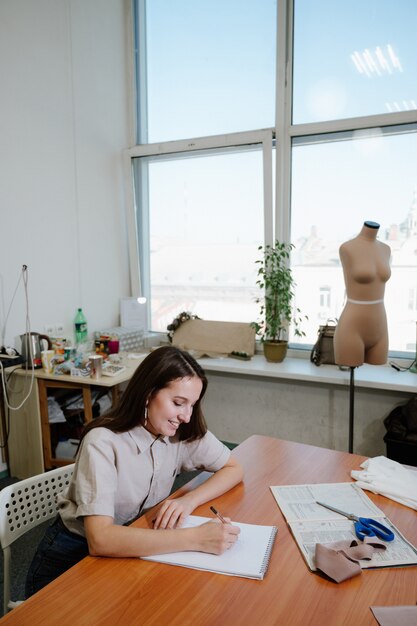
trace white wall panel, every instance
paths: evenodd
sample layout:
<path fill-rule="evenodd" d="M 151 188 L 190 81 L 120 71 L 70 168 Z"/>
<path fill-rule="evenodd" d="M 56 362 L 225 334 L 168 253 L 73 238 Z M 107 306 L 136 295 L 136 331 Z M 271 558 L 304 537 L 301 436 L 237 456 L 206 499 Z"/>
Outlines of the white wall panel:
<path fill-rule="evenodd" d="M 32 330 L 43 331 L 44 325 L 62 322 L 68 335 L 72 334 L 72 321 L 78 306 L 83 306 L 91 331 L 118 323 L 119 297 L 129 295 L 129 277 L 122 165 L 122 151 L 130 144 L 128 112 L 126 3 L 121 0 L 4 0 L 0 5 L 0 76 L 2 88 L 0 103 L 0 326 L 1 328 L 24 263 L 29 267 L 29 300 Z M 21 284 L 7 325 L 5 343 L 14 346 L 15 338 L 25 330 L 25 306 Z"/>

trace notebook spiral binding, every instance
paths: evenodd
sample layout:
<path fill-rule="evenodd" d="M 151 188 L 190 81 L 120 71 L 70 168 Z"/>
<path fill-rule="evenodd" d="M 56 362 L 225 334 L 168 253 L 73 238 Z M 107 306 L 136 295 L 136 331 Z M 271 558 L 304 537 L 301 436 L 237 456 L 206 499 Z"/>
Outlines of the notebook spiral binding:
<path fill-rule="evenodd" d="M 278 529 L 275 525 L 272 529 L 271 533 L 265 553 L 261 568 L 261 572 L 262 578 L 266 572 L 268 568 L 271 555 L 273 546 L 274 544 Z"/>

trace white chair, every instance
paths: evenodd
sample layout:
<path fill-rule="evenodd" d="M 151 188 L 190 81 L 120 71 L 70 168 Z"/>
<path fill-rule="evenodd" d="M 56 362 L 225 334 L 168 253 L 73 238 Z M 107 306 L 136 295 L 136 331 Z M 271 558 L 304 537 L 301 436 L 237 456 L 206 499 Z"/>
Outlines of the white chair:
<path fill-rule="evenodd" d="M 20 481 L 4 488 L 0 492 L 0 541 L 4 557 L 4 594 L 3 613 L 6 614 L 9 608 L 13 608 L 16 603 L 10 602 L 10 579 L 11 545 L 20 537 L 33 528 L 57 514 L 57 505 L 56 498 L 57 494 L 64 490 L 71 480 L 75 464 L 70 464 Z"/>

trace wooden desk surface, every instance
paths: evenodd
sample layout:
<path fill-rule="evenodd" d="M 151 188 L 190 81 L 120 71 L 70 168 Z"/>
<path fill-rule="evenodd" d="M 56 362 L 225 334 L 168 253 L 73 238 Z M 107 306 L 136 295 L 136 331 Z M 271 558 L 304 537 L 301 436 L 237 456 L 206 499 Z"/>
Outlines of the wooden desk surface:
<path fill-rule="evenodd" d="M 61 625 L 125 625 L 220 626 L 258 624 L 265 625 L 358 626 L 377 626 L 369 607 L 376 605 L 413 605 L 417 599 L 417 571 L 416 567 L 369 570 L 350 580 L 337 584 L 309 571 L 269 489 L 270 485 L 350 481 L 350 469 L 357 469 L 364 458 L 356 455 L 254 435 L 232 451 L 245 467 L 245 482 L 213 502 L 220 511 L 241 522 L 277 525 L 279 530 L 266 577 L 259 581 L 227 576 L 133 559 L 115 559 L 88 557 L 2 619 L 1 624 Z M 411 542 L 417 544 L 417 513 L 384 497 L 367 494 L 387 515 Z M 152 510 L 134 523 L 139 526 L 147 526 L 152 518 Z M 196 509 L 196 514 L 208 515 L 208 505 Z M 205 478 L 203 473 L 183 489 Z"/>
<path fill-rule="evenodd" d="M 61 383 L 67 383 L 76 386 L 86 385 L 91 386 L 112 387 L 118 384 L 129 381 L 138 366 L 147 355 L 145 352 L 139 359 L 132 359 L 124 358 L 122 364 L 127 368 L 122 373 L 115 376 L 103 376 L 99 379 L 94 379 L 89 376 L 85 377 L 78 377 L 67 374 L 62 374 L 56 375 L 47 373 L 41 368 L 33 370 L 24 368 L 25 367 L 17 368 L 13 371 L 19 376 L 24 376 L 30 379 L 33 371 L 35 378 L 47 381 Z"/>

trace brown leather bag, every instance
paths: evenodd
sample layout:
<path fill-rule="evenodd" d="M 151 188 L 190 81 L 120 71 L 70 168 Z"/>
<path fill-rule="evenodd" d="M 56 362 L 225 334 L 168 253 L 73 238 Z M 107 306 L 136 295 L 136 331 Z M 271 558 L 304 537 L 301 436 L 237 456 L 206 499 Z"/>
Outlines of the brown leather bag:
<path fill-rule="evenodd" d="M 319 327 L 318 334 L 318 338 L 311 352 L 310 358 L 311 362 L 318 366 L 322 364 L 335 364 L 334 347 L 333 341 L 337 324 L 335 320 L 328 320 L 326 324 Z"/>

